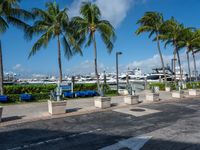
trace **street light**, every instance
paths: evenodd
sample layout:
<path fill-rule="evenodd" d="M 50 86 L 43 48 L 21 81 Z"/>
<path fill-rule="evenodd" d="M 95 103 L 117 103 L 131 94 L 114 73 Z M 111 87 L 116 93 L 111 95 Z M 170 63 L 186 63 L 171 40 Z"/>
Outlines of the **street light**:
<path fill-rule="evenodd" d="M 118 93 L 118 89 L 119 88 L 118 85 L 119 87 L 118 83 L 119 85 L 118 81 L 119 83 L 118 78 L 118 56 L 122 54 L 122 52 L 116 52 L 116 75 L 117 89 L 117 95 Z"/>

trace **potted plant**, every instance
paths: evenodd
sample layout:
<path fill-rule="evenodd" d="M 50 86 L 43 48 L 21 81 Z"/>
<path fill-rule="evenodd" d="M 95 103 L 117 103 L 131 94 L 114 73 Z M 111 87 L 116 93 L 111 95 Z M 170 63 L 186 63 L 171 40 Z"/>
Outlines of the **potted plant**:
<path fill-rule="evenodd" d="M 166 92 L 171 92 L 171 88 L 170 84 L 166 84 L 165 89 Z"/>
<path fill-rule="evenodd" d="M 146 101 L 151 102 L 155 101 L 159 101 L 159 88 L 157 85 L 156 87 L 152 87 L 151 92 L 147 92 L 145 96 L 146 97 Z"/>
<path fill-rule="evenodd" d="M 132 90 L 132 88 L 129 84 L 127 87 L 128 95 L 124 96 L 124 103 L 126 104 L 135 105 L 133 104 L 138 104 L 139 102 L 139 95 L 136 95 L 136 94 L 135 90 Z"/>
<path fill-rule="evenodd" d="M 199 95 L 199 90 L 197 89 L 195 84 L 192 84 L 192 88 L 188 89 L 188 92 L 190 96 L 195 96 Z"/>
<path fill-rule="evenodd" d="M 173 91 L 172 93 L 172 97 L 175 98 L 183 98 L 184 96 L 184 91 L 182 89 L 182 83 L 180 82 L 179 82 L 177 87 L 176 85 L 176 91 Z"/>
<path fill-rule="evenodd" d="M 103 84 L 103 85 L 104 86 L 100 87 L 100 91 L 99 92 L 100 96 L 96 97 L 94 97 L 94 103 L 95 107 L 103 109 L 111 107 L 111 97 L 106 97 L 104 94 L 106 90 L 105 87 L 107 86 Z"/>
<path fill-rule="evenodd" d="M 66 113 L 66 109 L 67 101 L 63 100 L 61 100 L 62 90 L 61 86 L 60 88 L 60 83 L 58 83 L 58 85 L 56 89 L 56 92 L 51 92 L 50 100 L 48 100 L 48 110 L 51 115 L 63 114 Z"/>

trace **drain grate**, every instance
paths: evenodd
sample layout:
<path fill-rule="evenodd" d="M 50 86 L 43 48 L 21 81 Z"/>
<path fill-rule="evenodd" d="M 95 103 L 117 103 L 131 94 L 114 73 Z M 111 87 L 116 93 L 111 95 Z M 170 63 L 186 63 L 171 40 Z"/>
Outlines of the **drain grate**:
<path fill-rule="evenodd" d="M 136 108 L 134 109 L 130 109 L 130 111 L 140 112 L 144 112 L 146 110 L 144 109 Z"/>

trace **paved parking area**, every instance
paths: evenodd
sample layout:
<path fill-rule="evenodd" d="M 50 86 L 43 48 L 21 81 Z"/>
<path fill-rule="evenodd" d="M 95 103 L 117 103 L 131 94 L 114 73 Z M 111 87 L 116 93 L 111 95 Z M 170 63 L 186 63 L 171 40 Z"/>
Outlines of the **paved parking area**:
<path fill-rule="evenodd" d="M 144 115 L 138 116 L 122 112 L 118 112 L 110 110 L 74 116 L 43 120 L 0 127 L 0 146 L 1 150 L 8 149 L 15 150 L 28 149 L 39 150 L 37 149 L 48 150 L 52 150 L 56 149 L 63 150 L 91 150 L 111 148 L 114 150 L 113 147 L 117 150 L 192 150 L 200 150 L 200 100 L 197 98 L 173 102 L 149 104 L 137 106 L 138 109 L 146 109 L 156 111 L 156 113 L 148 113 Z M 135 106 L 127 106 L 131 109 L 135 109 Z"/>

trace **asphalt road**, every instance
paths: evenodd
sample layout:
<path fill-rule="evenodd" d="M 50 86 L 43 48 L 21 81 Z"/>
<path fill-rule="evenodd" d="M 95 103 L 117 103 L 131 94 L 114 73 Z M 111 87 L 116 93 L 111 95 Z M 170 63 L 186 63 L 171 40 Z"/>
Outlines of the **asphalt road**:
<path fill-rule="evenodd" d="M 140 150 L 200 150 L 200 100 L 195 100 L 187 100 L 179 102 L 175 102 L 143 105 L 139 107 L 160 111 L 159 112 L 137 117 L 128 114 L 112 111 L 108 111 L 76 116 L 61 118 L 57 119 L 45 120 L 8 126 L 0 128 L 0 150 L 8 149 L 17 150 L 23 149 L 44 150 L 94 150 L 99 149 L 118 143 L 119 141 L 143 135 L 151 137 Z M 126 146 L 126 145 L 118 149 L 121 150 L 135 150 L 134 147 Z"/>

